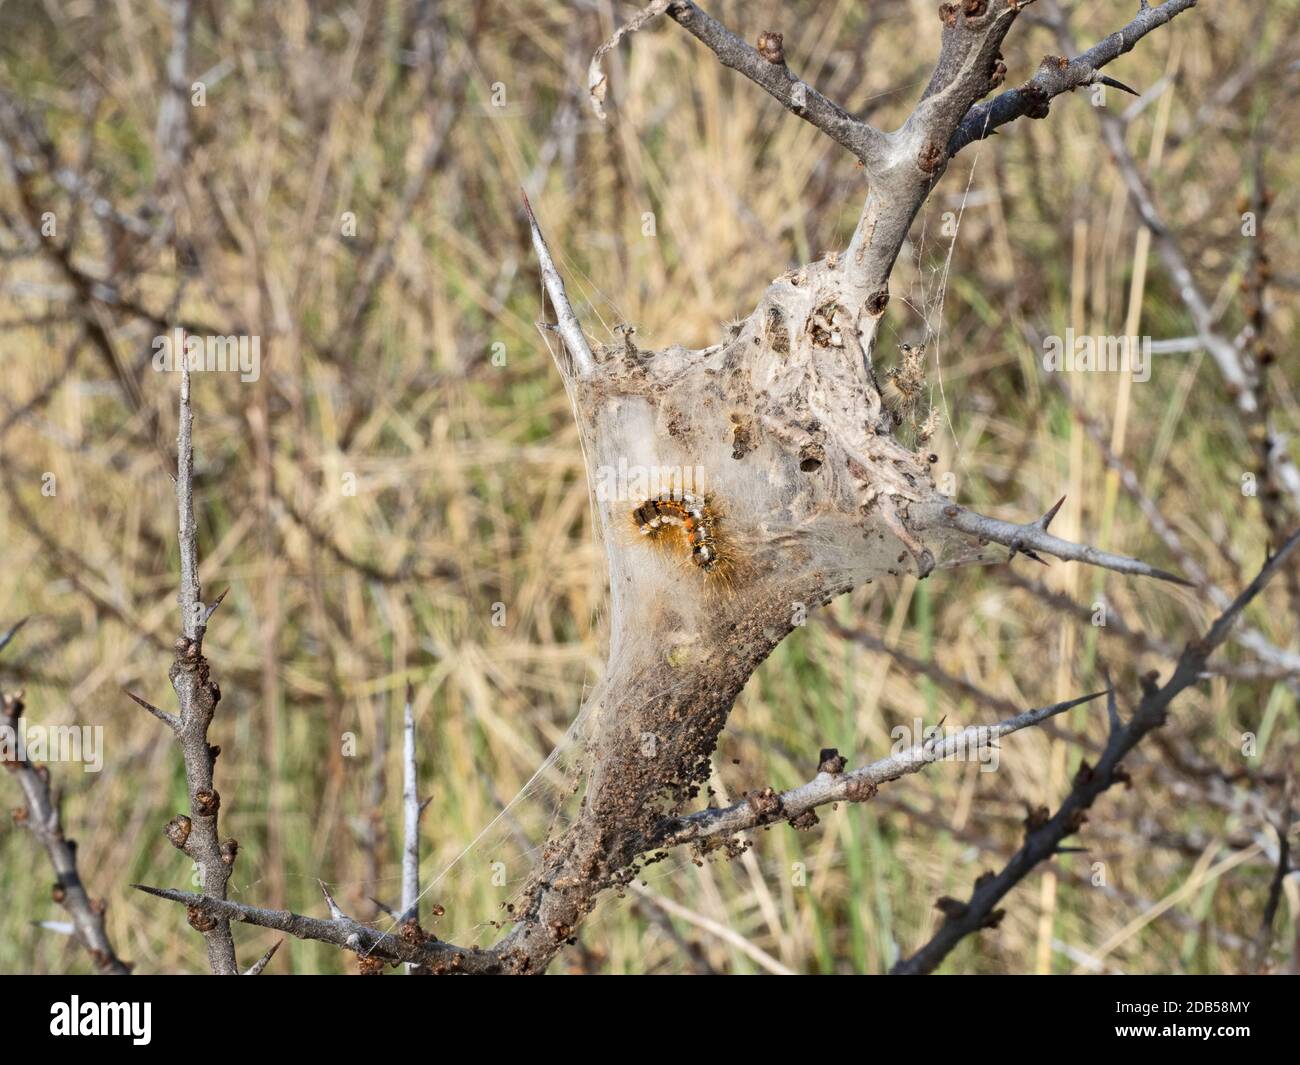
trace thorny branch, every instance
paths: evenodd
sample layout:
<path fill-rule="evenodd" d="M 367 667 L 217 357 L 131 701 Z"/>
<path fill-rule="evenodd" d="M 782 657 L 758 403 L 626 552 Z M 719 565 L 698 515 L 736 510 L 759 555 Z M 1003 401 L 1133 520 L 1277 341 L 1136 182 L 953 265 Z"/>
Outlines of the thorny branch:
<path fill-rule="evenodd" d="M 533 243 L 546 291 L 556 312 L 558 322 L 557 329 L 569 354 L 576 375 L 580 377 L 590 376 L 595 370 L 596 361 L 579 321 L 567 297 L 562 279 L 555 265 L 527 197 L 524 193 L 523 198 Z"/>
<path fill-rule="evenodd" d="M 843 759 L 833 750 L 823 751 L 818 775 L 805 785 L 778 794 L 769 789 L 726 808 L 710 808 L 663 822 L 657 835 L 642 841 L 640 849 L 650 851 L 697 843 L 710 837 L 727 836 L 785 819 L 803 829 L 816 824 L 815 808 L 838 801 L 863 802 L 875 797 L 880 785 L 917 772 L 933 763 L 994 745 L 1004 736 L 1041 723 L 1104 693 L 1096 693 L 1047 707 L 1029 710 L 991 725 L 970 727 L 941 739 L 929 740 L 846 773 Z M 380 932 L 347 916 L 321 885 L 332 918 L 326 920 L 209 898 L 200 894 L 133 885 L 146 893 L 186 904 L 193 912 L 285 931 L 297 937 L 333 943 L 367 957 L 406 963 L 426 971 L 478 973 L 511 971 L 523 962 L 508 951 L 467 951 L 428 936 L 411 917 L 413 905 L 408 907 L 406 878 L 408 859 L 404 859 L 403 920 L 400 935 Z M 404 787 L 404 807 L 409 822 L 412 808 Z"/>
<path fill-rule="evenodd" d="M 689 0 L 655 0 L 622 26 L 596 50 L 590 65 L 588 87 L 592 105 L 599 118 L 605 119 L 603 104 L 609 87 L 603 68 L 604 57 L 627 35 L 638 30 L 659 15 L 666 14 L 711 50 L 723 65 L 744 75 L 771 95 L 794 114 L 813 125 L 858 157 L 870 173 L 885 157 L 885 136 L 881 131 L 854 116 L 795 75 L 786 64 L 783 33 L 767 31 L 760 35 L 755 48 Z"/>
<path fill-rule="evenodd" d="M 1165 724 L 1172 699 L 1199 680 L 1211 653 L 1222 643 L 1241 613 L 1287 562 L 1300 543 L 1298 530 L 1264 566 L 1256 577 L 1212 625 L 1205 636 L 1187 644 L 1169 680 L 1161 687 L 1152 680 L 1144 681 L 1142 699 L 1129 721 L 1123 724 L 1113 692 L 1109 704 L 1111 735 L 1095 767 L 1084 761 L 1075 775 L 1072 789 L 1051 818 L 1032 814 L 1027 820 L 1028 831 L 1023 845 L 998 874 L 988 873 L 978 879 L 968 901 L 941 900 L 947 918 L 929 942 L 890 970 L 895 974 L 915 975 L 931 973 L 964 937 L 985 928 L 995 927 L 1003 915 L 996 905 L 1040 863 L 1062 852 L 1063 840 L 1078 833 L 1087 818 L 1087 811 L 1103 792 L 1130 779 L 1121 762 L 1147 735 Z"/>
<path fill-rule="evenodd" d="M 693 3 L 685 1 L 667 4 L 667 15 L 710 49 L 724 66 L 739 72 L 761 87 L 794 114 L 818 128 L 861 160 L 870 174 L 883 162 L 885 151 L 885 134 L 857 118 L 796 76 L 786 65 L 783 34 L 768 30 L 760 36 L 757 47 L 749 44 Z"/>
<path fill-rule="evenodd" d="M 209 606 L 202 603 L 194 506 L 193 417 L 189 366 L 182 360 L 180 393 L 176 490 L 181 578 L 179 596 L 182 635 L 176 640 L 174 660 L 169 674 L 180 708 L 179 716 L 170 715 L 133 694 L 132 699 L 170 727 L 182 749 L 190 804 L 189 815 L 178 814 L 166 826 L 165 833 L 174 846 L 197 864 L 204 896 L 224 900 L 239 846 L 235 839 L 220 840 L 218 826 L 221 797 L 214 784 L 214 767 L 221 748 L 208 743 L 208 733 L 222 692 L 212 679 L 202 646 L 208 622 L 225 593 Z M 212 972 L 217 975 L 237 975 L 239 971 L 229 920 L 192 907 L 187 914 L 190 925 L 204 935 Z"/>
<path fill-rule="evenodd" d="M 750 379 L 757 392 L 740 399 L 762 423 L 769 455 L 795 454 L 804 475 L 830 464 L 853 489 L 828 501 L 812 481 L 800 482 L 802 515 L 825 519 L 832 541 L 841 515 L 857 537 L 886 545 L 888 560 L 868 572 L 898 572 L 910 553 L 918 576 L 928 575 L 935 557 L 915 536 L 929 530 L 939 542 L 993 541 L 1034 559 L 1042 552 L 1130 574 L 1183 583 L 1182 578 L 1147 564 L 1054 537 L 1046 530 L 1055 510 L 1024 526 L 987 518 L 938 499 L 922 487 L 923 470 L 890 439 L 891 418 L 882 410 L 870 355 L 888 299 L 888 278 L 918 212 L 957 150 L 1020 115 L 1043 116 L 1054 95 L 1102 80 L 1098 70 L 1193 2 L 1172 0 L 1157 9 L 1145 7 L 1129 25 L 1074 61 L 1052 58 L 1026 86 L 978 105 L 1006 76 L 999 47 L 1027 0 L 1000 4 L 976 0 L 941 5 L 942 44 L 932 77 L 911 115 L 897 131 L 883 134 L 818 93 L 787 69 L 783 35 L 769 28 L 751 46 L 689 1 L 646 6 L 627 28 L 637 29 L 662 11 L 719 57 L 857 156 L 864 164 L 870 188 L 848 250 L 773 281 L 758 310 L 722 345 L 700 352 L 594 352 L 564 291 L 564 284 L 527 200 L 524 205 L 542 278 L 569 358 L 560 368 L 583 402 L 616 401 L 581 411 L 583 433 L 613 452 L 659 446 L 652 419 L 663 412 L 646 394 L 709 389 L 708 377 Z M 818 605 L 854 586 L 857 562 L 823 575 L 766 576 L 697 634 L 698 659 L 680 664 L 674 688 L 647 704 L 647 677 L 662 674 L 662 657 L 621 661 L 601 689 L 609 725 L 595 738 L 594 772 L 577 821 L 549 843 L 508 936 L 488 951 L 469 951 L 431 939 L 409 920 L 399 936 L 377 932 L 344 915 L 326 892 L 330 920 L 253 907 L 205 894 L 145 888 L 213 921 L 242 920 L 357 951 L 366 965 L 406 962 L 434 972 L 540 972 L 573 936 L 603 890 L 629 881 L 639 856 L 649 849 L 726 835 L 785 818 L 806 826 L 824 802 L 868 799 L 880 783 L 919 770 L 952 745 L 979 737 L 975 729 L 844 774 L 842 759 L 829 750 L 817 779 L 781 795 L 769 790 L 726 809 L 689 813 L 661 798 L 694 795 L 734 699 L 753 671 L 790 629 L 789 603 L 794 599 Z M 637 757 L 628 738 L 689 716 L 690 724 L 654 762 Z M 1079 700 L 1021 714 L 988 728 L 997 736 L 1040 723 Z M 620 405 L 644 418 L 649 438 L 609 414 Z M 592 89 L 598 104 L 606 87 L 600 61 L 608 46 L 592 62 Z M 633 596 L 644 575 L 623 572 Z M 816 440 L 796 419 L 801 415 L 824 436 Z M 800 392 L 766 387 L 776 378 Z"/>
<path fill-rule="evenodd" d="M 404 925 L 402 935 L 378 931 L 345 915 L 324 891 L 331 914 L 328 920 L 300 915 L 289 911 L 270 910 L 195 893 L 135 884 L 135 888 L 148 894 L 184 904 L 191 913 L 199 914 L 213 921 L 236 921 L 285 932 L 301 939 L 330 943 L 353 952 L 359 956 L 393 964 L 404 962 L 436 974 L 455 973 L 487 974 L 504 971 L 503 960 L 491 951 L 468 950 L 422 935 L 410 935 Z"/>
<path fill-rule="evenodd" d="M 1193 5 L 1196 0 L 1169 0 L 1158 8 L 1143 4 L 1135 20 L 1074 60 L 1050 56 L 1030 81 L 984 104 L 976 103 L 1006 77 L 999 46 L 1026 0 L 999 4 L 978 0 L 942 4 L 943 44 L 933 76 L 911 117 L 894 133 L 881 132 L 823 96 L 787 68 L 782 33 L 766 29 L 753 47 L 691 2 L 659 0 L 644 9 L 630 29 L 664 13 L 702 42 L 723 64 L 744 74 L 792 111 L 856 155 L 864 164 L 871 187 L 850 247 L 839 264 L 843 290 L 867 310 L 857 322 L 863 363 L 869 372 L 875 325 L 888 298 L 888 278 L 913 219 L 956 151 L 1020 116 L 1044 117 L 1051 99 L 1069 90 L 1098 82 L 1123 87 L 1098 72 L 1144 36 Z M 212 770 L 218 748 L 208 746 L 207 733 L 219 696 L 202 653 L 203 636 L 213 608 L 202 605 L 193 509 L 192 417 L 187 373 L 182 380 L 177 489 L 181 567 L 182 632 L 171 674 L 180 705 L 178 716 L 131 696 L 177 735 L 184 751 L 192 817 L 178 816 L 167 828 L 172 841 L 199 864 L 203 877 L 202 893 L 140 887 L 143 891 L 187 905 L 190 923 L 205 933 L 213 972 L 237 973 L 229 922 L 240 921 L 334 944 L 357 953 L 364 971 L 404 962 L 421 972 L 540 971 L 574 932 L 595 894 L 618 880 L 621 868 L 606 868 L 575 890 L 573 903 L 536 936 L 521 920 L 513 934 L 491 951 L 467 950 L 434 939 L 417 924 L 419 804 L 415 794 L 413 721 L 408 691 L 404 753 L 402 927 L 399 933 L 380 932 L 345 915 L 322 885 L 330 915 L 328 921 L 226 900 L 235 841 L 219 842 Z M 868 800 L 880 784 L 920 770 L 959 743 L 983 742 L 1043 722 L 1085 699 L 1034 710 L 845 772 L 842 758 L 828 750 L 815 780 L 780 794 L 769 790 L 727 808 L 672 815 L 641 841 L 646 850 L 722 836 L 785 819 L 805 827 L 825 802 Z M 1059 539 L 1046 531 L 1056 507 L 1037 521 L 1022 525 L 986 518 L 954 505 L 907 517 L 914 531 L 944 528 L 1038 559 L 1038 551 L 1130 574 L 1183 583 L 1183 578 L 1138 561 Z M 1118 759 L 1161 721 L 1168 702 L 1204 670 L 1205 660 L 1227 630 L 1222 618 L 1206 639 L 1188 647 L 1167 687 L 1148 693 L 1127 728 L 1118 723 L 1097 769 L 1075 789 L 1086 798 L 1031 831 L 1027 846 L 1054 825 L 1066 829 L 1100 791 L 1123 778 Z M 527 202 L 525 206 L 542 277 L 577 379 L 596 375 L 599 363 L 565 294 L 563 281 Z M 994 882 L 980 882 L 972 899 L 948 924 L 983 928 L 994 918 Z M 608 46 L 593 59 L 593 96 L 598 104 L 606 84 L 599 64 Z M 540 884 L 534 912 L 541 913 L 554 894 L 552 883 Z M 1048 833 L 1044 857 L 1057 852 L 1060 840 Z M 160 115 L 159 146 L 184 145 L 163 132 Z M 187 17 L 188 2 L 174 0 L 173 15 Z M 183 74 L 184 45 L 174 37 L 174 51 Z M 247 971 L 262 972 L 275 946 Z M 824 599 L 845 589 L 837 585 L 817 591 Z M 1142 729 L 1111 761 L 1111 751 Z M 887 496 L 878 505 L 898 519 Z M 17 169 L 27 161 L 15 155 L 10 162 Z"/>
<path fill-rule="evenodd" d="M 948 155 L 954 155 L 968 144 L 992 135 L 1000 127 L 1020 117 L 1046 118 L 1050 101 L 1063 93 L 1100 81 L 1099 69 L 1131 50 L 1146 35 L 1197 4 L 1197 0 L 1167 0 L 1154 8 L 1144 2 L 1137 15 L 1122 29 L 1108 36 L 1074 59 L 1058 56 L 1046 57 L 1034 77 L 1021 86 L 1007 90 L 992 100 L 972 107 L 964 117 L 948 142 Z"/>
<path fill-rule="evenodd" d="M 13 812 L 14 823 L 28 828 L 43 845 L 56 875 L 51 897 L 70 914 L 74 938 L 86 949 L 99 972 L 112 975 L 128 975 L 132 967 L 118 957 L 109 939 L 104 920 L 105 902 L 90 898 L 77 869 L 77 843 L 64 835 L 59 798 L 52 788 L 49 767 L 34 765 L 15 751 L 12 757 L 2 758 L 4 766 L 16 776 L 24 797 L 24 805 Z M 25 705 L 23 692 L 0 695 L 0 726 L 16 735 Z M 28 619 L 22 619 L 0 637 L 0 650 L 8 645 Z"/>
<path fill-rule="evenodd" d="M 770 790 L 723 809 L 710 808 L 670 821 L 664 826 L 662 836 L 649 842 L 651 847 L 674 846 L 713 836 L 729 835 L 784 819 L 803 829 L 817 823 L 812 811 L 820 806 L 839 801 L 861 802 L 874 797 L 880 785 L 917 772 L 936 761 L 940 762 L 995 745 L 1001 737 L 1038 724 L 1106 693 L 1095 693 L 1046 707 L 1029 710 L 991 725 L 969 727 L 937 741 L 929 740 L 846 773 L 843 758 L 833 748 L 823 751 L 818 774 L 812 781 L 778 794 Z"/>
<path fill-rule="evenodd" d="M 1282 816 L 1274 826 L 1278 845 L 1278 856 L 1258 934 L 1253 945 L 1249 967 L 1251 972 L 1263 972 L 1266 968 L 1274 937 L 1273 926 L 1281 900 L 1285 879 L 1294 871 L 1291 862 L 1290 833 L 1294 823 L 1289 791 L 1292 782 L 1288 780 L 1288 792 Z"/>
<path fill-rule="evenodd" d="M 1011 558 L 1019 553 L 1041 562 L 1036 552 L 1041 551 L 1067 561 L 1076 561 L 1130 575 L 1150 577 L 1185 586 L 1194 586 L 1188 580 L 1135 559 L 1058 538 L 1046 530 L 1065 500 L 1063 496 L 1051 509 L 1033 523 L 1017 524 L 983 516 L 955 504 L 942 507 L 942 521 L 954 528 L 985 541 L 995 542 L 1011 548 Z"/>
<path fill-rule="evenodd" d="M 1177 239 L 1160 217 L 1150 190 L 1125 142 L 1125 122 L 1103 110 L 1099 115 L 1103 136 L 1127 189 L 1131 203 L 1151 233 L 1158 253 L 1175 283 L 1175 290 L 1192 318 L 1199 338 L 1222 374 L 1241 411 L 1252 418 L 1258 410 L 1256 368 L 1246 364 L 1236 344 L 1221 335 L 1215 328 L 1215 315 L 1196 283 Z M 1054 2 L 1047 5 L 1047 14 L 1063 47 L 1073 48 L 1073 40 L 1066 17 Z"/>

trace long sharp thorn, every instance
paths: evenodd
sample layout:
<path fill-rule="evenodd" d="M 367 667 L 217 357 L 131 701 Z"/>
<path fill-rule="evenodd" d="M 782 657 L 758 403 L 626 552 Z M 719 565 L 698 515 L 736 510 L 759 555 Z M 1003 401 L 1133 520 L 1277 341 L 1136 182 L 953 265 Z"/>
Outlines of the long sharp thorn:
<path fill-rule="evenodd" d="M 254 976 L 260 975 L 283 943 L 285 939 L 281 938 L 276 941 L 261 957 L 257 962 L 246 971 L 244 975 Z"/>
<path fill-rule="evenodd" d="M 124 693 L 137 704 L 161 721 L 174 731 L 179 727 L 179 717 L 159 708 L 127 689 L 123 689 Z"/>
<path fill-rule="evenodd" d="M 1106 694 L 1107 690 L 1100 691 L 1088 694 L 1066 702 L 1062 708 L 1067 710 L 1094 700 Z"/>
<path fill-rule="evenodd" d="M 563 281 L 555 264 L 525 191 L 520 189 L 530 228 L 532 240 L 546 290 L 556 314 L 557 326 L 578 376 L 587 376 L 595 371 L 595 359 L 580 323 L 565 292 Z"/>
<path fill-rule="evenodd" d="M 1152 577 L 1188 587 L 1197 587 L 1191 581 L 1137 560 L 1061 539 L 1047 532 L 1043 524 L 1050 521 L 1059 506 L 1060 502 L 1036 522 L 1020 525 L 991 518 L 952 504 L 941 508 L 943 523 L 971 535 L 1006 546 L 1012 550 L 1011 557 L 1028 549 L 1047 553 L 1063 560 L 1081 562 L 1118 572 Z"/>
<path fill-rule="evenodd" d="M 206 626 L 207 623 L 229 593 L 230 588 L 226 587 L 211 605 L 207 607 L 204 616 L 204 623 Z"/>
<path fill-rule="evenodd" d="M 173 901 L 182 902 L 188 904 L 201 905 L 206 897 L 193 893 L 180 891 L 176 889 L 164 888 L 158 888 L 133 882 L 130 887 L 150 895 Z"/>
<path fill-rule="evenodd" d="M 1103 85 L 1108 86 L 1132 95 L 1136 97 L 1141 95 L 1138 91 L 1125 84 L 1107 76 L 1099 76 L 1097 80 Z"/>
<path fill-rule="evenodd" d="M 1064 494 L 1047 512 L 1033 523 L 1037 527 L 1047 532 L 1049 526 L 1061 508 L 1066 499 Z"/>
<path fill-rule="evenodd" d="M 338 905 L 325 884 L 322 880 L 318 880 L 319 885 L 327 902 L 332 919 L 338 921 L 343 921 L 347 919 L 345 915 Z"/>
<path fill-rule="evenodd" d="M 1153 577 L 1186 587 L 1197 589 L 1198 585 L 1192 581 L 1167 571 L 1152 567 L 1151 566 L 1149 575 Z"/>
<path fill-rule="evenodd" d="M 395 921 L 400 919 L 398 913 L 389 906 L 380 900 L 372 896 L 369 896 L 371 902 L 381 911 Z"/>

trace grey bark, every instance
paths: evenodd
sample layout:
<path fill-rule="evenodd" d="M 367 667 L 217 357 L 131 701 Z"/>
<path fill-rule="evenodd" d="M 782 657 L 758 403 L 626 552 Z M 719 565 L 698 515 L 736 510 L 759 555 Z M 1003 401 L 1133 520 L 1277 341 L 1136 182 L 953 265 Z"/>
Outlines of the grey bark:
<path fill-rule="evenodd" d="M 209 744 L 208 733 L 221 697 L 220 688 L 212 678 L 202 647 L 208 621 L 224 595 L 209 607 L 202 603 L 193 494 L 193 420 L 190 373 L 182 358 L 179 416 L 176 491 L 180 564 L 179 602 L 182 634 L 175 643 L 175 654 L 169 674 L 181 712 L 175 718 L 131 696 L 171 727 L 182 751 L 190 805 L 189 815 L 179 815 L 168 824 L 166 833 L 173 844 L 197 865 L 204 896 L 224 900 L 238 849 L 237 841 L 219 839 L 220 795 L 214 784 L 214 767 L 221 748 Z M 217 975 L 238 975 L 239 969 L 228 919 L 192 909 L 188 913 L 189 924 L 204 935 L 211 971 Z"/>
<path fill-rule="evenodd" d="M 108 936 L 104 920 L 105 906 L 102 900 L 91 899 L 79 874 L 76 842 L 65 836 L 58 798 L 51 787 L 49 768 L 16 758 L 2 763 L 16 777 L 24 797 L 24 806 L 14 812 L 14 822 L 29 829 L 44 848 L 55 873 L 52 897 L 69 915 L 76 940 L 86 949 L 99 973 L 111 975 L 128 975 L 132 968 L 119 958 Z M 5 693 L 0 701 L 0 724 L 18 730 L 24 706 L 23 695 Z M 0 638 L 0 650 L 9 643 L 24 622 L 19 622 Z"/>
<path fill-rule="evenodd" d="M 997 874 L 987 874 L 978 880 L 968 901 L 946 906 L 947 919 L 928 943 L 890 970 L 897 975 L 918 975 L 931 973 L 963 938 L 984 928 L 995 926 L 1001 915 L 996 905 L 1037 865 L 1061 852 L 1063 841 L 1078 831 L 1097 797 L 1117 783 L 1129 783 L 1121 762 L 1145 736 L 1165 724 L 1173 698 L 1200 679 L 1210 654 L 1221 645 L 1243 610 L 1282 568 L 1300 544 L 1299 531 L 1270 559 L 1250 585 L 1233 601 L 1202 638 L 1188 643 L 1168 681 L 1162 687 L 1148 682 L 1138 706 L 1127 723 L 1122 723 L 1113 693 L 1110 704 L 1111 731 L 1109 740 L 1095 767 L 1084 761 L 1075 778 L 1073 787 L 1054 815 L 1040 823 L 1031 823 L 1023 846 Z"/>
<path fill-rule="evenodd" d="M 990 540 L 1031 556 L 1040 551 L 1134 575 L 1181 580 L 1143 563 L 1061 540 L 1046 531 L 1052 513 L 1023 525 L 977 516 L 938 493 L 924 449 L 895 435 L 902 419 L 881 396 L 873 349 L 889 297 L 888 279 L 913 221 L 956 149 L 1021 114 L 1045 115 L 1047 99 L 1097 78 L 1096 70 L 1193 2 L 1171 0 L 1157 14 L 1145 7 L 1130 25 L 1076 60 L 1045 65 L 1029 86 L 981 108 L 976 103 L 1003 80 L 1000 45 L 1026 1 L 944 4 L 942 47 L 932 78 L 910 118 L 894 133 L 880 132 L 815 91 L 786 68 L 781 43 L 765 33 L 762 50 L 744 42 L 691 2 L 647 7 L 638 25 L 660 9 L 734 68 L 861 159 L 870 185 L 849 248 L 774 279 L 751 314 L 709 348 L 639 351 L 628 334 L 619 345 L 593 346 L 583 332 L 530 205 L 524 204 L 543 281 L 568 358 L 557 359 L 574 405 L 591 482 L 619 466 L 704 471 L 703 495 L 714 509 L 723 562 L 714 576 L 639 543 L 632 515 L 641 501 L 596 492 L 595 510 L 611 584 L 610 665 L 590 700 L 590 771 L 577 819 L 548 843 L 508 935 L 488 952 L 465 952 L 444 943 L 402 947 L 337 915 L 328 922 L 173 892 L 156 892 L 223 919 L 243 920 L 441 970 L 540 973 L 574 935 L 602 892 L 632 881 L 646 847 L 733 832 L 840 797 L 866 798 L 876 784 L 924 763 L 891 760 L 781 796 L 765 793 L 739 809 L 688 812 L 709 776 L 711 756 L 735 699 L 755 669 L 810 610 L 864 582 L 986 559 Z M 696 825 L 675 841 L 664 825 Z M 596 63 L 592 83 L 605 88 Z"/>

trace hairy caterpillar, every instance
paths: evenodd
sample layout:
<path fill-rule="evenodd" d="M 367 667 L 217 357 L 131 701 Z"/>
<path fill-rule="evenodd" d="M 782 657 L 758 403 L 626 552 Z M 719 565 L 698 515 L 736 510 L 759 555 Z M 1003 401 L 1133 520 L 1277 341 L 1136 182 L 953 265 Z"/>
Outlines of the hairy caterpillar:
<path fill-rule="evenodd" d="M 716 570 L 721 560 L 718 535 L 718 517 L 716 509 L 706 497 L 683 493 L 679 499 L 669 492 L 646 500 L 632 511 L 632 518 L 641 535 L 657 539 L 668 533 L 679 531 L 690 551 L 691 560 L 707 573 Z"/>
<path fill-rule="evenodd" d="M 917 347 L 901 343 L 899 364 L 886 371 L 883 397 L 890 410 L 894 413 L 897 425 L 907 424 L 914 432 L 919 430 L 918 419 L 926 382 L 926 349 L 924 345 Z"/>

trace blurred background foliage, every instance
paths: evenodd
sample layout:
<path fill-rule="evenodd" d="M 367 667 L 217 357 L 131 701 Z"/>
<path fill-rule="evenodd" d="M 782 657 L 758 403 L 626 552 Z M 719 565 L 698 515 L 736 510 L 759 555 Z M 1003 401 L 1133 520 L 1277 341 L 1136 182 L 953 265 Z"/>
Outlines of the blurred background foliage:
<path fill-rule="evenodd" d="M 590 53 L 633 8 L 601 0 L 196 2 L 187 69 L 206 97 L 188 110 L 189 150 L 173 174 L 158 151 L 169 12 L 154 0 L 11 0 L 0 5 L 2 91 L 44 138 L 27 191 L 58 228 L 41 238 L 8 164 L 0 191 L 1 626 L 33 616 L 0 661 L 5 687 L 25 687 L 32 722 L 103 725 L 104 772 L 53 766 L 92 895 L 104 897 L 117 950 L 145 972 L 202 972 L 206 954 L 178 908 L 131 892 L 130 882 L 189 887 L 191 871 L 160 830 L 187 798 L 173 741 L 121 693 L 125 687 L 169 709 L 168 650 L 177 630 L 174 465 L 176 378 L 152 371 L 152 338 L 173 327 L 261 337 L 261 378 L 196 377 L 197 495 L 205 592 L 231 588 L 205 643 L 224 696 L 215 726 L 223 832 L 241 841 L 232 897 L 317 914 L 320 877 L 356 917 L 399 894 L 400 698 L 415 682 L 427 883 L 492 821 L 560 739 L 603 664 L 603 586 L 577 435 L 548 349 L 519 190 L 527 189 L 593 338 L 633 324 L 639 347 L 711 344 L 780 272 L 846 246 L 864 191 L 856 161 L 661 19 L 610 56 L 609 120 L 597 122 L 584 99 Z M 1134 331 L 1166 341 L 1195 333 L 1172 282 L 1144 238 L 1085 93 L 960 154 L 925 208 L 898 266 L 878 361 L 891 366 L 901 342 L 929 344 L 930 393 L 944 413 L 936 470 L 960 501 L 1023 520 L 1068 496 L 1053 531 L 1181 569 L 1077 412 L 1089 418 L 1209 577 L 1234 594 L 1256 572 L 1270 540 L 1259 497 L 1242 492 L 1256 457 L 1213 364 L 1198 348 L 1157 356 L 1148 383 L 1076 373 L 1065 396 L 1041 365 L 1043 335 Z M 896 725 L 975 723 L 1103 687 L 1106 669 L 1126 701 L 1217 613 L 1204 593 L 1023 560 L 870 586 L 816 614 L 762 666 L 737 705 L 715 761 L 718 795 L 805 781 L 830 745 L 856 763 L 886 754 Z M 958 895 L 1015 851 L 1028 810 L 1056 803 L 1106 727 L 1097 704 L 1005 742 L 999 772 L 946 764 L 884 789 L 873 803 L 829 812 L 812 832 L 770 829 L 739 859 L 653 865 L 641 890 L 606 902 L 552 972 L 878 972 L 927 938 L 939 895 Z M 1225 972 L 1248 965 L 1278 851 L 1272 828 L 1300 739 L 1295 676 L 1229 646 L 1224 674 L 1181 696 L 1168 728 L 1132 758 L 1133 788 L 1104 796 L 1070 854 L 1020 886 L 999 929 L 963 943 L 945 972 Z M 1229 337 L 1243 329 L 1250 248 L 1241 220 L 1259 177 L 1275 198 L 1261 231 L 1273 271 L 1265 299 L 1271 404 L 1279 428 L 1297 430 L 1298 2 L 1204 4 L 1144 40 L 1107 72 L 1149 93 L 1138 102 L 1111 91 L 1104 106 L 1132 114 L 1125 137 Z M 780 29 L 791 69 L 856 113 L 892 129 L 927 82 L 941 27 L 934 0 L 712 0 L 704 6 L 747 39 Z M 6 820 L 0 837 L 0 971 L 85 971 L 86 957 L 34 921 L 60 918 L 37 844 Z M 486 851 L 472 850 L 431 892 L 445 938 L 492 921 L 528 869 L 514 862 L 502 887 Z M 1030 8 L 1003 48 L 1012 85 L 1059 44 Z M 1295 601 L 1280 582 L 1248 619 L 1275 647 L 1297 653 Z M 1090 44 L 1132 17 L 1131 0 L 1069 4 L 1075 37 Z M 350 955 L 295 941 L 269 971 L 350 972 Z M 1288 889 L 1271 963 L 1286 965 L 1296 936 L 1296 891 Z M 246 965 L 275 939 L 268 931 L 235 928 Z"/>

